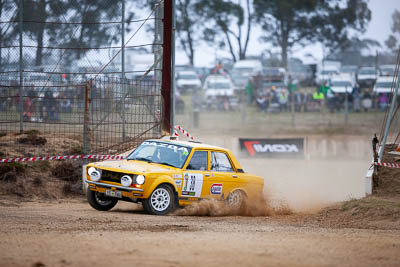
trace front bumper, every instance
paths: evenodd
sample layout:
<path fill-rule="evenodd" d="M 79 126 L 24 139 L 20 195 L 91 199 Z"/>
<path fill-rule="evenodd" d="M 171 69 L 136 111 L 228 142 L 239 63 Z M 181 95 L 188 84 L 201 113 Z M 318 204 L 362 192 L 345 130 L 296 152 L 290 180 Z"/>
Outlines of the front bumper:
<path fill-rule="evenodd" d="M 111 190 L 120 191 L 122 195 L 123 198 L 128 198 L 132 200 L 133 199 L 143 198 L 143 193 L 144 189 L 140 188 L 136 188 L 120 186 L 119 185 L 109 184 L 101 182 L 96 182 L 85 179 L 85 183 L 89 186 L 87 186 L 89 190 L 96 191 L 102 193 L 106 193 L 106 190 Z"/>
<path fill-rule="evenodd" d="M 130 192 L 133 191 L 139 192 L 143 192 L 143 189 L 137 188 L 127 187 L 115 185 L 100 182 L 88 181 L 90 180 L 85 180 L 85 182 L 89 184 L 93 184 L 100 187 L 110 188 L 121 189 L 121 190 Z"/>

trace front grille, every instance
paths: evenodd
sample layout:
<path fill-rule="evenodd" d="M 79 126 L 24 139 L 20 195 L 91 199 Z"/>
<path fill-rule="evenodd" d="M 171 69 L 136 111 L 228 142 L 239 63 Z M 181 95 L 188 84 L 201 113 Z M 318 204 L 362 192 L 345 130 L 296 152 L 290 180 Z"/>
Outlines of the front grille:
<path fill-rule="evenodd" d="M 101 180 L 103 181 L 107 181 L 112 182 L 121 183 L 121 177 L 125 175 L 124 173 L 110 171 L 104 170 L 102 170 Z"/>

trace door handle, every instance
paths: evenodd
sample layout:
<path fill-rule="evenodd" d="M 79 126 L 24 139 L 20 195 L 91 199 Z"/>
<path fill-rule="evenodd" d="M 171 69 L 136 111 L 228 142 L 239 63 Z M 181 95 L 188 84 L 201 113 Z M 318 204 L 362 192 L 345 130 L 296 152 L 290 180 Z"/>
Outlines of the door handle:
<path fill-rule="evenodd" d="M 205 177 L 209 177 L 211 175 L 209 174 L 204 174 Z"/>
<path fill-rule="evenodd" d="M 234 178 L 238 178 L 239 177 L 235 174 L 231 176 Z"/>

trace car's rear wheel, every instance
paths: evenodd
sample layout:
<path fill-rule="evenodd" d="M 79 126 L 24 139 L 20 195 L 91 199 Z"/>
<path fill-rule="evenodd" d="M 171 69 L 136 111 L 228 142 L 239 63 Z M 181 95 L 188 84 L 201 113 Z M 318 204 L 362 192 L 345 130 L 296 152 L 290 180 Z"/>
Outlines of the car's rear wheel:
<path fill-rule="evenodd" d="M 104 193 L 100 193 L 96 191 L 93 191 L 87 188 L 87 192 L 86 196 L 89 203 L 94 209 L 102 211 L 107 211 L 111 209 L 116 205 L 118 201 L 117 199 L 105 196 Z"/>
<path fill-rule="evenodd" d="M 145 210 L 150 213 L 152 214 L 159 215 L 164 215 L 168 213 L 174 209 L 175 205 L 175 201 L 173 191 L 171 187 L 167 185 L 163 184 L 159 186 L 151 193 L 151 194 L 149 198 L 145 199 L 142 203 Z"/>
<path fill-rule="evenodd" d="M 247 198 L 245 193 L 240 190 L 236 190 L 229 193 L 227 200 L 227 203 L 230 207 L 235 208 L 241 208 L 245 205 L 246 201 Z"/>

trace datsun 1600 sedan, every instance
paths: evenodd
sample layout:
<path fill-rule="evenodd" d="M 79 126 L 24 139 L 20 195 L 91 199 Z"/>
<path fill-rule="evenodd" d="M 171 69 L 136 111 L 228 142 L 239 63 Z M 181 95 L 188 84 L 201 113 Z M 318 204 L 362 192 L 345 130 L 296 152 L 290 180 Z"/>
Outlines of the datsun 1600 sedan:
<path fill-rule="evenodd" d="M 246 173 L 242 168 L 232 153 L 227 149 L 195 142 L 158 139 L 143 141 L 125 160 L 89 163 L 86 167 L 84 178 L 87 185 L 87 200 L 93 208 L 104 211 L 112 209 L 119 201 L 141 202 L 145 210 L 152 214 L 163 215 L 173 211 L 176 207 L 188 205 L 203 199 L 214 199 L 224 201 L 229 205 L 236 207 L 242 205 L 245 199 L 251 202 L 262 195 L 264 180 L 260 177 Z"/>

